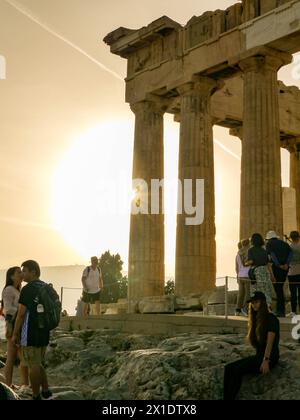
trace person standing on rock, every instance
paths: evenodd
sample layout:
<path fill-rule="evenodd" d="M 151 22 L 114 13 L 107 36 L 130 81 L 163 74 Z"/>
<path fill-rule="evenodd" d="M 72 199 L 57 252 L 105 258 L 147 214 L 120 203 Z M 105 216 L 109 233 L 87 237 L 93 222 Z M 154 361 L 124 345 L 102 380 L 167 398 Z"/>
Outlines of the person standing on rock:
<path fill-rule="evenodd" d="M 270 309 L 272 307 L 273 289 L 272 281 L 273 283 L 275 281 L 269 260 L 268 253 L 264 247 L 265 243 L 263 239 L 262 235 L 256 233 L 252 236 L 251 241 L 251 247 L 248 252 L 248 260 L 246 263 L 246 265 L 251 267 L 254 271 L 255 279 L 251 281 L 250 288 L 250 294 L 253 295 L 257 291 L 263 292 L 266 297 L 267 303 Z"/>
<path fill-rule="evenodd" d="M 269 311 L 265 295 L 261 292 L 257 292 L 251 297 L 249 308 L 249 324 L 248 339 L 250 343 L 256 351 L 255 355 L 229 364 L 225 366 L 224 377 L 224 400 L 235 400 L 242 384 L 242 380 L 245 375 L 252 374 L 259 374 L 266 375 L 277 365 L 280 357 L 279 351 L 280 333 L 280 325 L 279 321 L 275 315 Z"/>
<path fill-rule="evenodd" d="M 250 247 L 250 240 L 246 239 L 239 243 L 239 249 L 238 253 L 236 257 L 236 270 L 238 282 L 239 290 L 238 294 L 237 307 L 235 314 L 237 316 L 242 316 L 240 315 L 248 316 L 246 306 L 248 301 L 250 297 L 250 282 L 248 274 L 249 270 L 249 267 L 245 266 L 246 262 L 248 258 L 248 251 Z"/>
<path fill-rule="evenodd" d="M 12 339 L 13 343 L 21 345 L 21 365 L 29 368 L 31 386 L 32 388 L 32 400 L 51 399 L 52 393 L 49 389 L 47 376 L 43 366 L 47 347 L 49 343 L 50 331 L 46 328 L 42 328 L 39 324 L 39 313 L 41 310 L 38 297 L 40 289 L 46 284 L 40 280 L 40 268 L 38 263 L 30 260 L 23 263 L 22 265 L 24 280 L 27 284 L 21 291 L 19 302 L 18 312 Z"/>
<path fill-rule="evenodd" d="M 89 305 L 95 305 L 96 316 L 101 316 L 100 297 L 101 291 L 103 288 L 103 282 L 101 269 L 98 267 L 99 262 L 97 257 L 91 257 L 91 266 L 85 268 L 82 276 L 83 292 L 83 297 L 82 299 L 85 304 L 84 309 L 84 316 L 88 316 Z"/>

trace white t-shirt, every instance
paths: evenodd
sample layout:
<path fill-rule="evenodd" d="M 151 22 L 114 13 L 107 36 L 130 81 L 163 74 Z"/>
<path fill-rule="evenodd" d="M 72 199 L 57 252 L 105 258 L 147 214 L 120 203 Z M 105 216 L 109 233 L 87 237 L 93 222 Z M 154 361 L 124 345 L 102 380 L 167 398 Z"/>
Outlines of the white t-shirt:
<path fill-rule="evenodd" d="M 8 286 L 3 290 L 2 297 L 3 302 L 4 306 L 4 314 L 6 315 L 10 315 L 14 316 L 17 312 L 18 308 L 20 293 L 16 288 L 12 286 Z"/>
<path fill-rule="evenodd" d="M 88 267 L 84 270 L 83 275 L 83 277 L 87 277 L 85 282 L 87 289 L 86 291 L 91 294 L 93 294 L 97 293 L 101 290 L 100 287 L 100 281 L 101 269 L 97 267 L 94 271 L 92 267 L 91 266 L 88 274 Z"/>
<path fill-rule="evenodd" d="M 236 261 L 238 269 L 238 278 L 249 278 L 249 270 L 250 268 L 243 265 L 240 254 L 237 254 L 236 259 Z"/>

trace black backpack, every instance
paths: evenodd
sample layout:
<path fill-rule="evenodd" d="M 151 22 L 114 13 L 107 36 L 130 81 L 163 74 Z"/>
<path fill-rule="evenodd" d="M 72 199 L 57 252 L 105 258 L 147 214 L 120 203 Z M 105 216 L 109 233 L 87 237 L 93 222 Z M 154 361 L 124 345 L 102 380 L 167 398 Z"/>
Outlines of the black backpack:
<path fill-rule="evenodd" d="M 59 325 L 62 307 L 59 296 L 51 284 L 45 284 L 40 287 L 37 296 L 38 300 L 38 304 L 37 309 L 39 321 L 39 327 L 44 329 L 50 331 L 54 329 Z M 43 305 L 43 312 L 39 312 L 39 305 Z"/>

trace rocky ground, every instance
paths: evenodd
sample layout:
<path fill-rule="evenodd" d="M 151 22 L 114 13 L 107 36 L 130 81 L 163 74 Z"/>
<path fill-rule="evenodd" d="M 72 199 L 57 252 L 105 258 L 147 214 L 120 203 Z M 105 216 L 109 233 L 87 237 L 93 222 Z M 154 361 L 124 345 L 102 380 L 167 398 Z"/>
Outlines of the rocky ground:
<path fill-rule="evenodd" d="M 117 331 L 107 330 L 91 330 L 67 332 L 58 330 L 53 335 L 47 355 L 47 370 L 54 394 L 56 400 L 84 400 L 88 399 L 101 400 L 142 400 L 146 399 L 157 400 L 218 400 L 222 398 L 224 364 L 252 354 L 253 350 L 245 343 L 244 335 L 210 335 L 182 334 L 172 338 L 122 334 Z M 257 377 L 250 376 L 245 379 L 238 399 L 262 400 L 267 399 L 281 400 L 286 399 L 300 399 L 300 345 L 296 342 L 281 345 L 281 363 L 270 375 Z M 30 397 L 29 393 L 19 393 L 20 398 L 25 399 Z"/>

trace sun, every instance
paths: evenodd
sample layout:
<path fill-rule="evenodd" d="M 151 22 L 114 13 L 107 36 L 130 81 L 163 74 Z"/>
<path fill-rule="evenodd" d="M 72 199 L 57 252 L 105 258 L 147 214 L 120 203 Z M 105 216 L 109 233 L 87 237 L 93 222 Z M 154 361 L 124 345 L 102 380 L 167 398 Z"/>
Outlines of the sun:
<path fill-rule="evenodd" d="M 109 249 L 113 252 L 119 252 L 125 260 L 128 252 L 128 246 L 130 215 L 130 206 L 133 198 L 132 183 L 132 171 L 133 125 L 128 121 L 117 121 L 105 122 L 82 134 L 65 153 L 55 169 L 52 177 L 50 215 L 52 223 L 71 247 L 85 259 Z"/>

